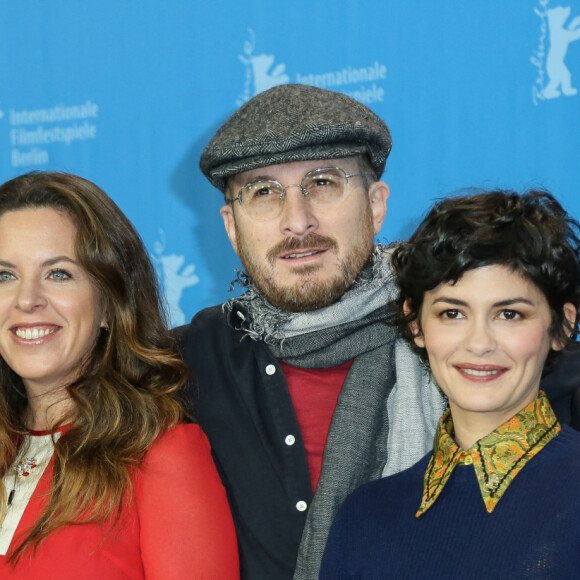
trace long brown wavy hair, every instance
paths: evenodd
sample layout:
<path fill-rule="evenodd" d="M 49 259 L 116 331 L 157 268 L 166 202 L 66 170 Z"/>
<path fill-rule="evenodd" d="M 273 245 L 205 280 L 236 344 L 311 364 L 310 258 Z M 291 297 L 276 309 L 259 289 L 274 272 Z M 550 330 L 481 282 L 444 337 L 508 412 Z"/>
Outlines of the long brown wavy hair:
<path fill-rule="evenodd" d="M 74 175 L 49 172 L 33 172 L 13 179 L 0 186 L 0 213 L 38 208 L 52 208 L 66 213 L 76 226 L 76 259 L 92 278 L 104 304 L 108 329 L 102 329 L 92 353 L 83 364 L 79 377 L 66 388 L 74 403 L 73 415 L 63 418 L 52 429 L 70 422 L 71 426 L 55 443 L 54 473 L 48 505 L 25 538 L 9 552 L 10 562 L 15 563 L 27 548 L 34 549 L 57 528 L 71 523 L 118 522 L 123 505 L 132 498 L 131 473 L 140 465 L 148 448 L 161 434 L 184 418 L 178 392 L 188 377 L 186 367 L 177 354 L 176 346 L 168 330 L 155 272 L 143 243 L 136 230 L 114 202 L 96 184 Z M 6 473 L 27 430 L 23 420 L 27 399 L 21 378 L 0 358 L 0 477 Z M 1 519 L 5 515 L 7 507 L 6 487 L 0 483 Z"/>

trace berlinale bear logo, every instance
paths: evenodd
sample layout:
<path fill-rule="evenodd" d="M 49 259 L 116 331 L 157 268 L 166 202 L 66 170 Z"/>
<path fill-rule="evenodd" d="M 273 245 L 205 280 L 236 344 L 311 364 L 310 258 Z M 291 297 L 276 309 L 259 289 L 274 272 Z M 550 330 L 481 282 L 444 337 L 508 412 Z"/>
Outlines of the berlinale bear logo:
<path fill-rule="evenodd" d="M 566 25 L 572 8 L 560 6 L 548 9 L 549 0 L 541 0 L 542 10 L 535 9 L 536 14 L 542 19 L 540 44 L 531 60 L 538 69 L 538 76 L 533 91 L 534 101 L 537 105 L 537 99 L 553 99 L 562 95 L 573 96 L 577 94 L 577 89 L 572 86 L 572 75 L 565 62 L 566 57 L 570 43 L 580 39 L 580 16 L 576 16 Z M 546 55 L 545 42 L 549 32 L 549 48 Z M 544 83 L 545 74 L 549 78 L 548 83 Z"/>
<path fill-rule="evenodd" d="M 252 29 L 249 29 L 251 39 L 244 43 L 244 53 L 238 56 L 246 68 L 244 92 L 237 101 L 237 105 L 240 106 L 254 96 L 275 86 L 288 83 L 290 78 L 285 71 L 286 64 L 281 63 L 274 66 L 275 57 L 271 54 L 254 54 L 255 44 L 255 35 Z"/>

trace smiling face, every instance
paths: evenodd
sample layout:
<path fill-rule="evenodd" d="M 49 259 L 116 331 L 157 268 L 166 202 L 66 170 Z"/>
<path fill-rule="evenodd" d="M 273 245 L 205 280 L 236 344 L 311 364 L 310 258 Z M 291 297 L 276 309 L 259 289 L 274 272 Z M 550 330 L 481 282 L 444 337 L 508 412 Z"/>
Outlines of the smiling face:
<path fill-rule="evenodd" d="M 457 433 L 474 425 L 478 432 L 467 447 L 506 421 L 535 399 L 538 393 L 543 366 L 550 349 L 560 350 L 563 346 L 550 336 L 551 313 L 544 294 L 533 284 L 519 274 L 504 266 L 492 265 L 468 271 L 454 284 L 444 283 L 425 293 L 420 316 L 421 332 L 415 322 L 412 326 L 416 344 L 427 350 L 431 370 L 439 385 L 448 398 Z M 563 308 L 568 318 L 574 320 L 575 310 L 570 303 Z"/>
<path fill-rule="evenodd" d="M 77 376 L 83 363 L 95 344 L 101 327 L 105 325 L 99 293 L 88 275 L 76 260 L 75 242 L 76 228 L 68 214 L 49 208 L 40 208 L 6 212 L 0 216 L 0 354 L 11 368 L 23 379 L 28 395 L 37 395 L 70 384 Z"/>
<path fill-rule="evenodd" d="M 388 187 L 382 182 L 375 182 L 366 194 L 361 178 L 350 179 L 348 195 L 336 205 L 325 209 L 314 208 L 297 187 L 289 188 L 280 217 L 267 221 L 255 221 L 243 213 L 237 202 L 224 206 L 221 212 L 229 239 L 253 282 L 271 304 L 286 311 L 305 311 L 317 309 L 337 301 L 352 284 L 372 253 L 374 235 L 380 231 L 386 212 L 386 203 L 389 193 Z M 285 186 L 299 184 L 306 173 L 314 169 L 331 165 L 342 168 L 348 175 L 360 173 L 356 158 L 349 159 L 304 161 L 265 167 L 238 174 L 230 182 L 230 196 L 234 197 L 243 185 L 263 179 L 276 180 Z"/>

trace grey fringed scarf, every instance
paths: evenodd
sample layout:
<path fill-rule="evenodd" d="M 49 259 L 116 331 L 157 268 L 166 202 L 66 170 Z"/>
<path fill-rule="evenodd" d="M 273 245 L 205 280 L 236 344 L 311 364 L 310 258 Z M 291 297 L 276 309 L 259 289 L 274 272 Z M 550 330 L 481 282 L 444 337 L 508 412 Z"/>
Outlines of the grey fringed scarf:
<path fill-rule="evenodd" d="M 362 483 L 397 472 L 412 465 L 430 450 L 437 422 L 444 409 L 443 399 L 424 368 L 395 329 L 386 324 L 388 314 L 387 303 L 396 296 L 396 289 L 390 270 L 389 249 L 379 245 L 375 249 L 371 266 L 364 270 L 355 284 L 337 303 L 315 311 L 295 314 L 280 311 L 267 303 L 249 281 L 243 281 L 249 291 L 225 304 L 230 310 L 234 301 L 241 303 L 250 316 L 245 325 L 247 334 L 254 340 L 262 340 L 268 345 L 274 356 L 294 366 L 305 368 L 325 368 L 354 360 L 342 389 L 333 418 L 325 450 L 321 477 L 309 511 L 300 547 L 294 580 L 318 579 L 321 559 L 332 520 L 347 495 Z"/>

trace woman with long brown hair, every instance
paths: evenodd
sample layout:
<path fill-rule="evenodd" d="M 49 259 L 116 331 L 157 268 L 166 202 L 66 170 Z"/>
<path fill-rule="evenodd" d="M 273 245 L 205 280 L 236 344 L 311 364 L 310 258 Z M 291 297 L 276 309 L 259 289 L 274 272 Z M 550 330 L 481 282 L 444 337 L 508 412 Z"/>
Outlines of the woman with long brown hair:
<path fill-rule="evenodd" d="M 226 496 L 212 460 L 208 442 L 196 424 L 186 424 L 178 393 L 186 378 L 186 368 L 176 354 L 174 343 L 166 328 L 155 273 L 139 235 L 114 202 L 94 184 L 74 175 L 38 172 L 20 176 L 0 186 L 0 496 L 0 577 L 109 579 L 238 578 L 237 543 Z"/>

